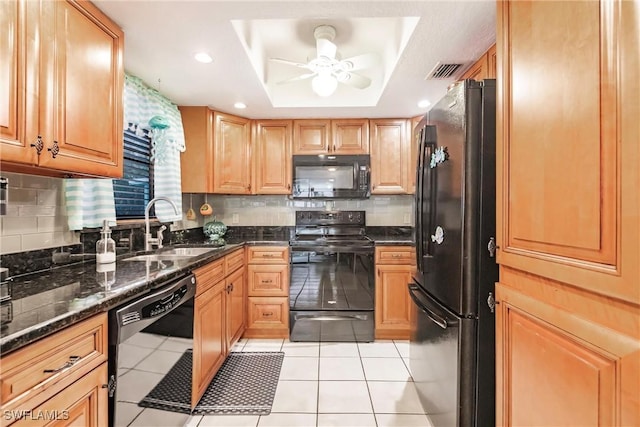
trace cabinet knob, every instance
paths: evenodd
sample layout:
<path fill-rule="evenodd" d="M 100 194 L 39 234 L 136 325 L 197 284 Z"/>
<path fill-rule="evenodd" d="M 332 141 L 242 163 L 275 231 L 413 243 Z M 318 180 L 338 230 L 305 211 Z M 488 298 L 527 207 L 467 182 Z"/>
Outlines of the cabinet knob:
<path fill-rule="evenodd" d="M 59 146 L 57 141 L 53 141 L 52 147 L 47 149 L 49 150 L 47 151 L 51 152 L 53 158 L 55 159 L 59 152 L 60 151 Z"/>
<path fill-rule="evenodd" d="M 264 317 L 269 317 L 273 316 L 273 312 L 266 312 L 264 313 L 263 314 Z"/>
<path fill-rule="evenodd" d="M 41 135 L 38 135 L 35 143 L 30 144 L 31 147 L 35 147 L 38 156 L 42 152 L 44 144 L 42 139 Z"/>

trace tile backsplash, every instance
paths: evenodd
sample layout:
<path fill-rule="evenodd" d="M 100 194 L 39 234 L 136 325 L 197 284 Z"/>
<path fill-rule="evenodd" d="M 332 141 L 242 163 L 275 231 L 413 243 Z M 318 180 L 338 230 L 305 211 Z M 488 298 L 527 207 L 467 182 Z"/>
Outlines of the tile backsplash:
<path fill-rule="evenodd" d="M 69 230 L 64 202 L 63 179 L 12 173 L 2 173 L 2 176 L 8 178 L 8 203 L 6 215 L 0 216 L 0 254 L 16 253 L 77 244 L 81 243 L 80 233 Z M 411 226 L 413 222 L 413 195 L 385 196 L 374 196 L 366 200 L 307 201 L 290 200 L 285 196 L 233 196 L 207 195 L 206 199 L 213 206 L 213 215 L 228 226 L 294 226 L 295 210 L 318 210 L 322 209 L 349 210 L 364 210 L 367 214 L 367 226 Z M 172 226 L 172 230 L 184 230 L 202 227 L 205 222 L 212 220 L 213 216 L 204 217 L 199 214 L 199 208 L 205 201 L 205 194 L 183 194 L 183 220 L 175 222 Z M 197 218 L 192 221 L 186 219 L 184 214 L 192 205 Z"/>
<path fill-rule="evenodd" d="M 80 243 L 80 235 L 68 229 L 66 212 L 64 204 L 63 179 L 11 173 L 2 173 L 3 177 L 8 178 L 8 202 L 6 215 L 0 217 L 0 253 L 13 253 Z"/>
<path fill-rule="evenodd" d="M 207 195 L 207 202 L 213 207 L 213 215 L 204 217 L 199 214 L 199 208 L 205 201 L 205 196 L 201 194 L 183 194 L 183 209 L 186 213 L 191 205 L 196 213 L 196 219 L 192 221 L 187 220 L 183 214 L 183 220 L 174 223 L 173 230 L 202 227 L 206 221 L 214 220 L 212 216 L 229 226 L 295 226 L 295 210 L 365 210 L 367 226 L 413 226 L 414 198 L 410 195 L 384 196 L 373 196 L 369 199 L 363 200 L 307 201 L 291 200 L 284 196 L 233 196 Z"/>

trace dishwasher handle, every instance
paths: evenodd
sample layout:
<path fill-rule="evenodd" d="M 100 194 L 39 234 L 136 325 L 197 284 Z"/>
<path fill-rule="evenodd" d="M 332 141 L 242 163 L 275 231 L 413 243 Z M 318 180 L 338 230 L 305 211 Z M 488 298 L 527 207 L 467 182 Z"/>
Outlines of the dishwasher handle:
<path fill-rule="evenodd" d="M 419 309 L 425 313 L 429 319 L 443 329 L 447 329 L 449 326 L 453 326 L 457 321 L 448 319 L 445 317 L 435 312 L 436 308 L 425 298 L 424 293 L 416 284 L 409 284 L 408 287 L 409 295 Z"/>
<path fill-rule="evenodd" d="M 159 318 L 174 310 L 182 304 L 195 296 L 196 284 L 195 275 L 190 274 L 183 277 L 167 283 L 163 285 L 154 292 L 142 296 L 125 305 L 115 309 L 114 324 L 110 326 L 117 328 L 117 343 L 122 342 L 154 322 Z"/>

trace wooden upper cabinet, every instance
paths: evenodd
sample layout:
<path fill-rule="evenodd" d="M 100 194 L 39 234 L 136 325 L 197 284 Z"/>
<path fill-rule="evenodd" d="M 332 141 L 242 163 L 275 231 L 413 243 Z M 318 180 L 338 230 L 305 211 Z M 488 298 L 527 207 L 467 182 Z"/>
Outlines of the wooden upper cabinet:
<path fill-rule="evenodd" d="M 461 80 L 467 79 L 482 80 L 488 78 L 488 74 L 489 64 L 487 54 L 485 53 L 461 76 Z"/>
<path fill-rule="evenodd" d="M 330 120 L 318 119 L 293 120 L 293 154 L 325 154 L 329 152 L 330 148 L 330 130 L 331 132 Z"/>
<path fill-rule="evenodd" d="M 370 123 L 371 139 L 371 194 L 408 194 L 408 172 L 410 157 L 408 129 L 409 125 L 407 119 L 371 119 Z"/>
<path fill-rule="evenodd" d="M 499 2 L 498 29 L 498 92 L 504 95 L 498 102 L 497 138 L 498 144 L 498 263 L 635 303 L 640 303 L 638 288 L 640 232 L 638 186 L 640 182 L 638 144 L 640 138 L 638 125 L 640 82 L 637 48 L 638 21 L 633 2 L 552 2 L 517 1 Z"/>
<path fill-rule="evenodd" d="M 205 106 L 180 106 L 179 108 L 182 118 L 186 149 L 181 155 L 181 177 L 182 193 L 213 193 L 214 128 L 213 119 L 214 112 Z"/>
<path fill-rule="evenodd" d="M 369 123 L 367 119 L 337 119 L 331 121 L 331 132 L 333 140 L 331 146 L 330 151 L 335 154 L 369 154 Z"/>
<path fill-rule="evenodd" d="M 292 121 L 288 120 L 259 120 L 255 122 L 253 151 L 254 179 L 253 194 L 290 194 L 292 177 L 291 155 Z"/>
<path fill-rule="evenodd" d="M 197 107 L 179 107 L 182 116 L 186 147 L 186 151 L 181 154 L 181 167 L 182 191 L 186 193 L 250 194 L 251 190 L 251 127 L 249 119 L 216 112 L 205 106 Z"/>
<path fill-rule="evenodd" d="M 486 53 L 487 57 L 487 61 L 488 66 L 486 78 L 493 79 L 497 78 L 497 51 L 495 43 Z"/>
<path fill-rule="evenodd" d="M 224 194 L 251 194 L 251 178 L 250 137 L 251 133 L 250 120 L 232 115 L 214 112 L 214 155 L 213 178 L 213 192 Z"/>
<path fill-rule="evenodd" d="M 124 78 L 123 63 L 124 36 L 121 29 L 89 2 L 62 1 L 45 2 L 17 1 L 2 3 L 2 62 L 0 76 L 0 84 L 9 96 L 1 101 L 5 103 L 0 111 L 0 119 L 3 168 L 38 174 L 74 173 L 110 177 L 122 177 L 123 126 L 122 95 Z M 29 170 L 15 168 L 21 165 L 38 165 Z"/>
<path fill-rule="evenodd" d="M 410 119 L 410 141 L 409 148 L 410 152 L 409 157 L 409 167 L 407 168 L 408 182 L 408 192 L 415 195 L 416 186 L 417 160 L 421 133 L 416 128 L 424 116 L 418 116 Z"/>
<path fill-rule="evenodd" d="M 0 1 L 0 91 L 3 95 L 0 100 L 0 142 L 1 158 L 3 162 L 9 161 L 37 165 L 37 157 L 36 150 L 30 147 L 25 134 L 26 130 L 26 121 L 29 116 L 26 112 L 26 87 L 27 65 L 26 56 L 28 52 L 25 48 L 26 26 L 19 24 L 25 20 L 26 10 L 26 1 Z M 30 77 L 36 77 L 34 67 L 38 67 L 36 61 L 30 61 Z M 37 100 L 32 100 L 30 107 L 35 109 L 37 115 Z M 34 110 L 29 112 L 34 115 Z M 33 40 L 30 45 L 34 44 Z"/>

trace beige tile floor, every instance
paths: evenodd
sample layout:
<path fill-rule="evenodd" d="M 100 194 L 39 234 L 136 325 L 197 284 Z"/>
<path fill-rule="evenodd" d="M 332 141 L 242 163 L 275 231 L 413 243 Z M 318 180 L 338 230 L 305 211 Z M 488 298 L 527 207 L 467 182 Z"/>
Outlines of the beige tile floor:
<path fill-rule="evenodd" d="M 432 426 L 420 403 L 410 374 L 408 357 L 409 345 L 408 341 L 377 341 L 373 343 L 296 343 L 280 339 L 259 340 L 255 339 L 242 339 L 231 351 L 283 351 L 285 355 L 271 413 L 266 416 L 193 416 L 139 407 L 135 404 L 148 393 L 176 361 L 189 344 L 173 338 L 157 340 L 142 337 L 128 342 L 120 375 L 119 399 L 124 401 L 117 420 L 117 426 L 144 427 L 205 427 L 214 426 L 235 427 L 286 427 L 290 426 L 309 427 L 343 426 L 348 427 L 395 427 Z"/>

